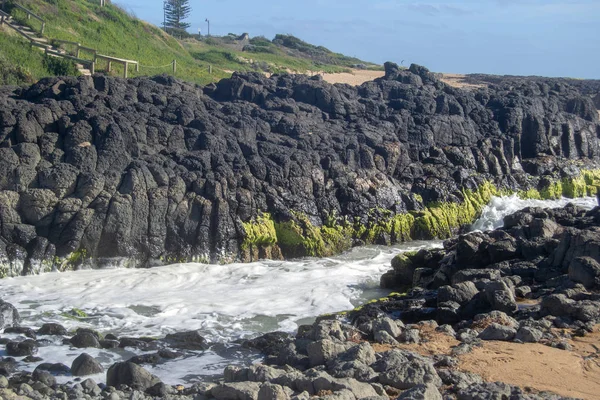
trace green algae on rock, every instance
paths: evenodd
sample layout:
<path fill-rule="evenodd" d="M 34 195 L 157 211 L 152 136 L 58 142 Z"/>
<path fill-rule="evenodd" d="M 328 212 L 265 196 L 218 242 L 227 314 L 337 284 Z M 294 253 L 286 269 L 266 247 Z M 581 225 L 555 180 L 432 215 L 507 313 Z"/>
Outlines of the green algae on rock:
<path fill-rule="evenodd" d="M 540 189 L 532 188 L 518 192 L 518 196 L 522 199 L 553 200 L 563 197 L 572 198 L 578 198 L 588 196 L 594 196 L 600 189 L 600 169 L 595 169 L 591 170 L 582 170 L 578 176 L 574 177 L 567 177 L 549 182 L 546 182 Z"/>

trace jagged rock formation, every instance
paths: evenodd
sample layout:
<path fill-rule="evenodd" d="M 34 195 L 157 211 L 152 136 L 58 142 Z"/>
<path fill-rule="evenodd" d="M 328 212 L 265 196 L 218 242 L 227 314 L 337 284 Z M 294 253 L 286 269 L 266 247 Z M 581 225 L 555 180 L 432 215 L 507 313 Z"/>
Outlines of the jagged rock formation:
<path fill-rule="evenodd" d="M 472 93 L 444 85 L 423 67 L 413 65 L 407 72 L 387 63 L 386 77 L 360 86 L 331 85 L 319 79 L 302 76 L 275 76 L 268 79 L 258 74 L 237 74 L 205 89 L 162 76 L 125 80 L 103 76 L 45 79 L 28 88 L 4 88 L 0 90 L 0 257 L 4 275 L 30 274 L 51 269 L 73 268 L 84 262 L 101 264 L 121 256 L 141 266 L 184 260 L 220 262 L 336 253 L 354 244 L 446 236 L 474 217 L 493 190 L 492 186 L 514 189 L 547 188 L 553 180 L 580 174 L 574 162 L 589 166 L 600 154 L 598 114 L 592 101 L 561 81 L 545 80 L 509 83 Z M 425 211 L 424 204 L 462 204 Z M 582 192 L 591 194 L 596 183 L 585 181 Z"/>
<path fill-rule="evenodd" d="M 560 209 L 527 208 L 504 218 L 504 227 L 493 231 L 471 233 L 453 238 L 444 242 L 444 249 L 423 251 L 397 256 L 392 263 L 393 269 L 382 276 L 380 285 L 387 288 L 407 287 L 412 289 L 409 294 L 383 304 L 368 307 L 383 307 L 389 312 L 401 310 L 405 322 L 434 319 L 441 324 L 452 324 L 471 319 L 477 314 L 499 310 L 520 320 L 530 318 L 537 320 L 549 315 L 570 321 L 575 329 L 582 323 L 594 326 L 600 318 L 600 207 L 587 211 L 572 204 Z M 537 299 L 537 304 L 524 308 L 518 307 L 518 299 Z"/>

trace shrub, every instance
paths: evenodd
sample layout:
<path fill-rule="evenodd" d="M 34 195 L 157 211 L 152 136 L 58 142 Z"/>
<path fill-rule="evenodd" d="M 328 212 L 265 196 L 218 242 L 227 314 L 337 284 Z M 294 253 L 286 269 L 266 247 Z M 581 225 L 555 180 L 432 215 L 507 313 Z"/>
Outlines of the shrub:
<path fill-rule="evenodd" d="M 72 61 L 66 59 L 48 56 L 44 56 L 43 65 L 47 71 L 53 75 L 61 76 L 72 75 L 79 75 L 78 71 L 75 65 Z"/>

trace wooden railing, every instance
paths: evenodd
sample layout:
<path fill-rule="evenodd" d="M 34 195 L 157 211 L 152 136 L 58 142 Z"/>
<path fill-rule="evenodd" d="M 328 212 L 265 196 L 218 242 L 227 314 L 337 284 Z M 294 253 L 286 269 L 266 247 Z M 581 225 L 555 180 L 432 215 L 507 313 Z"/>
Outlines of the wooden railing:
<path fill-rule="evenodd" d="M 32 17 L 37 20 L 41 23 L 40 34 L 42 36 L 45 30 L 46 23 L 44 19 L 34 13 L 30 10 L 18 4 L 14 3 L 13 2 L 13 6 L 18 9 L 24 12 L 27 16 L 28 20 L 32 18 Z"/>
<path fill-rule="evenodd" d="M 85 51 L 93 54 L 92 60 L 93 59 L 95 59 L 97 54 L 97 50 L 95 49 L 84 46 L 77 42 L 64 40 L 54 39 L 53 38 L 51 42 L 59 45 L 71 45 L 75 46 L 74 54 L 73 55 L 79 59 L 81 51 Z"/>
<path fill-rule="evenodd" d="M 136 72 L 139 72 L 139 64 L 137 61 L 122 59 L 114 57 L 98 54 L 97 53 L 94 60 L 96 63 L 98 59 L 102 59 L 107 60 L 108 64 L 107 72 L 111 72 L 113 62 L 117 63 L 122 64 L 124 68 L 123 77 L 127 79 L 128 73 L 128 67 L 130 64 L 136 66 Z"/>
<path fill-rule="evenodd" d="M 26 39 L 31 42 L 34 42 L 34 38 L 16 26 L 7 21 L 11 16 L 3 11 L 0 11 L 0 26 L 6 24 L 6 25 L 14 30 Z"/>
<path fill-rule="evenodd" d="M 74 54 L 67 54 L 51 49 L 49 44 L 42 43 L 40 38 L 34 37 L 7 21 L 12 17 L 4 11 L 0 10 L 0 26 L 5 24 L 14 30 L 30 42 L 31 45 L 45 49 L 46 54 L 64 58 L 72 60 L 85 66 L 89 69 L 93 75 L 98 59 L 106 60 L 108 65 L 106 71 L 111 72 L 113 62 L 123 65 L 123 77 L 128 78 L 128 65 L 135 65 L 137 73 L 139 71 L 139 65 L 138 61 L 131 60 L 98 54 L 96 49 L 84 46 L 77 42 L 57 39 L 52 40 L 53 43 L 61 45 L 70 45 L 75 46 Z M 32 17 L 38 20 L 43 24 L 39 34 L 43 34 L 45 27 L 45 21 L 40 17 L 24 7 L 13 3 L 14 6 L 27 14 L 28 20 Z M 87 60 L 80 57 L 82 51 L 92 53 L 92 60 Z M 3 10 L 7 0 L 0 0 L 0 6 Z M 175 73 L 176 67 L 175 60 L 173 66 Z M 106 4 L 103 0 L 102 5 Z"/>

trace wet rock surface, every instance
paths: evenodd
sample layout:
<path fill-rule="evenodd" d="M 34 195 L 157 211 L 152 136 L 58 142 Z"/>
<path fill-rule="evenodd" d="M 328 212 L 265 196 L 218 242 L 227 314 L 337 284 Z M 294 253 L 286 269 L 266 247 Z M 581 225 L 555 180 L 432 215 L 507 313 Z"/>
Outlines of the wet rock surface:
<path fill-rule="evenodd" d="M 332 254 L 359 243 L 388 244 L 414 238 L 447 237 L 471 219 L 479 206 L 446 226 L 424 211 L 424 204 L 465 201 L 465 190 L 475 190 L 487 181 L 512 190 L 547 187 L 550 182 L 579 174 L 579 169 L 567 161 L 597 159 L 600 153 L 598 115 L 592 99 L 560 80 L 547 79 L 506 81 L 473 93 L 445 85 L 425 68 L 414 65 L 407 71 L 387 63 L 385 77 L 359 86 L 331 85 L 319 79 L 302 76 L 276 76 L 268 79 L 258 74 L 239 74 L 203 89 L 165 76 L 125 80 L 103 76 L 44 79 L 28 88 L 0 91 L 0 274 L 9 276 L 104 265 L 120 256 L 131 266 L 150 266 L 189 260 L 215 262 Z M 489 252 L 498 261 L 512 257 L 515 250 L 511 242 L 498 242 Z M 583 261 L 577 273 L 588 277 L 590 266 Z M 411 215 L 391 225 L 392 217 L 410 211 Z"/>
<path fill-rule="evenodd" d="M 568 270 L 584 256 L 597 262 L 600 257 L 600 206 L 588 212 L 570 204 L 559 210 L 528 208 L 506 217 L 504 227 L 495 231 L 466 234 L 446 241 L 443 249 L 405 255 L 391 264 L 402 269 L 403 280 L 407 270 L 414 270 L 407 294 L 397 294 L 351 311 L 345 319 L 340 316 L 320 317 L 315 324 L 300 326 L 296 335 L 274 332 L 239 343 L 239 348 L 259 350 L 264 356 L 263 362 L 248 366 L 230 365 L 223 371 L 223 379 L 186 386 L 168 386 L 147 370 L 146 366 L 185 356 L 187 351 L 201 351 L 212 346 L 195 331 L 171 334 L 162 339 L 103 336 L 88 329 L 80 329 L 72 336 L 112 341 L 130 346 L 141 346 L 145 353 L 112 365 L 106 372 L 106 386 L 84 377 L 66 384 L 56 384 L 55 375 L 72 376 L 105 373 L 94 358 L 83 353 L 68 367 L 61 364 L 43 363 L 32 373 L 19 371 L 13 359 L 6 357 L 0 361 L 0 394 L 3 398 L 64 399 L 155 399 L 363 399 L 567 399 L 558 395 L 486 380 L 477 374 L 460 370 L 458 358 L 490 340 L 541 344 L 569 351 L 569 339 L 574 335 L 585 336 L 600 321 L 600 288 L 594 283 L 586 286 Z M 19 335 L 20 340 L 7 342 L 6 348 L 33 349 L 36 342 L 25 335 L 31 331 L 24 326 L 8 329 L 11 335 Z M 431 344 L 432 331 L 449 346 L 446 352 L 416 352 L 418 343 Z M 43 326 L 37 333 L 65 332 L 62 326 L 55 324 Z M 491 246 L 499 241 L 512 244 L 508 253 Z M 426 275 L 418 271 L 425 267 L 431 270 Z M 76 350 L 76 342 L 65 340 Z M 526 293 L 526 300 L 517 293 Z M 526 286 L 529 290 L 516 290 Z"/>

